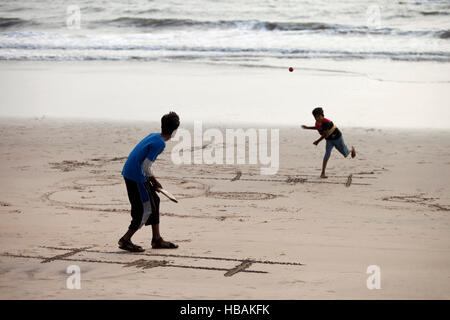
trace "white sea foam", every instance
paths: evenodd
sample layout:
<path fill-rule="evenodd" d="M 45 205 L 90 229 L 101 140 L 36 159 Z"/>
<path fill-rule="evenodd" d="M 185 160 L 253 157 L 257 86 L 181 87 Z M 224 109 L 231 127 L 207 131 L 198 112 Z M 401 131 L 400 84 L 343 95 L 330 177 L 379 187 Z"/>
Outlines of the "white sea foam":
<path fill-rule="evenodd" d="M 118 0 L 110 2 L 106 5 L 93 5 L 86 0 L 79 1 L 81 16 L 81 29 L 71 31 L 65 26 L 66 14 L 64 2 L 52 2 L 43 7 L 34 1 L 3 1 L 0 7 L 0 60 L 170 60 L 216 62 L 274 67 L 284 67 L 288 62 L 293 64 L 304 59 L 336 59 L 343 60 L 382 59 L 386 60 L 450 62 L 450 7 L 447 1 L 405 1 L 399 4 L 388 1 L 350 0 L 344 3 L 324 1 L 233 1 L 221 2 L 204 0 L 192 1 L 147 1 L 139 0 L 130 5 Z M 375 26 L 370 23 L 368 7 L 378 5 L 380 21 Z"/>

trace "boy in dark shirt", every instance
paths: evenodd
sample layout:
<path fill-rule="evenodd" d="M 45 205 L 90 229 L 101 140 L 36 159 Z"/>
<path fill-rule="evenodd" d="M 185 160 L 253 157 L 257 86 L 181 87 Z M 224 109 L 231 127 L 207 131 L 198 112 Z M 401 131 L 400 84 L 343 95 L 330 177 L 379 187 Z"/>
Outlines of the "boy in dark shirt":
<path fill-rule="evenodd" d="M 356 152 L 354 147 L 352 146 L 350 152 L 345 144 L 343 139 L 342 134 L 338 128 L 329 120 L 324 117 L 323 108 L 315 108 L 312 113 L 316 121 L 315 126 L 310 127 L 303 125 L 302 126 L 303 129 L 310 129 L 317 130 L 322 135 L 319 139 L 313 142 L 314 145 L 318 145 L 318 143 L 324 139 L 326 139 L 326 150 L 323 161 L 321 176 L 321 178 L 327 178 L 325 172 L 328 160 L 331 154 L 332 148 L 335 147 L 345 158 L 351 153 L 352 158 L 356 157 Z"/>

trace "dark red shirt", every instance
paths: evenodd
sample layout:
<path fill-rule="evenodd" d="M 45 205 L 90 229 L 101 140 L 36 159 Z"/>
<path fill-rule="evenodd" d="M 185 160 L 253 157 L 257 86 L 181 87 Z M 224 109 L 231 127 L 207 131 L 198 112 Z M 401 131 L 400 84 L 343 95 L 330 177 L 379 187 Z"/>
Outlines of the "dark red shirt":
<path fill-rule="evenodd" d="M 326 131 L 332 128 L 334 124 L 333 123 L 333 122 L 323 117 L 322 122 L 320 125 L 316 120 L 315 126 L 319 133 L 322 135 L 324 131 Z M 338 128 L 336 127 L 332 134 L 325 138 L 327 140 L 334 140 L 339 138 L 343 135 L 342 134 Z"/>

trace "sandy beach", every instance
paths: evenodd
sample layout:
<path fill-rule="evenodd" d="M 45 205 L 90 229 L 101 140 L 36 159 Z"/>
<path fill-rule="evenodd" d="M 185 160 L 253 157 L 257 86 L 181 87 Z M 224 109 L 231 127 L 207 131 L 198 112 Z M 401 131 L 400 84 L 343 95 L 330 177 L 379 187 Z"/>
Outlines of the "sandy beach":
<path fill-rule="evenodd" d="M 357 147 L 357 159 L 345 159 L 334 150 L 330 161 L 327 181 L 319 177 L 324 145 L 311 145 L 318 133 L 287 126 L 280 127 L 280 166 L 276 175 L 260 175 L 258 165 L 174 165 L 169 155 L 176 142 L 168 142 L 166 149 L 155 164 L 155 172 L 162 184 L 180 199 L 178 205 L 161 197 L 161 230 L 164 237 L 181 245 L 177 250 L 153 250 L 150 245 L 151 231 L 148 226 L 137 233 L 133 240 L 147 249 L 143 254 L 132 254 L 117 249 L 117 241 L 130 223 L 129 206 L 124 182 L 120 173 L 125 160 L 132 147 L 150 132 L 157 131 L 160 124 L 151 122 L 2 118 L 0 126 L 2 140 L 0 146 L 1 208 L 0 298 L 5 299 L 407 299 L 450 299 L 450 217 L 450 172 L 449 168 L 450 132 L 446 130 L 405 130 L 341 127 L 346 142 Z M 375 264 L 381 269 L 381 289 L 369 290 L 366 285 L 367 267 Z M 81 270 L 81 290 L 68 290 L 66 268 L 77 264 Z M 184 122 L 183 127 L 192 130 L 191 124 Z M 346 186 L 351 173 L 351 184 Z"/>
<path fill-rule="evenodd" d="M 0 1 L 0 299 L 62 300 L 89 299 L 189 300 L 424 299 L 450 300 L 450 7 L 448 1 L 375 1 L 363 0 L 329 1 L 222 1 L 122 0 L 96 1 L 6 1 Z M 165 117 L 162 136 L 152 136 L 152 144 L 139 149 L 127 177 L 145 180 L 138 168 L 149 164 L 181 122 L 178 132 L 151 166 L 162 186 L 179 200 L 177 204 L 161 195 L 160 224 L 162 238 L 180 245 L 176 250 L 151 249 L 152 227 L 143 227 L 131 240 L 147 250 L 141 254 L 120 250 L 118 243 L 130 224 L 130 206 L 122 169 L 133 147 L 152 132 L 160 133 L 161 117 L 171 111 L 178 113 Z M 320 130 L 333 130 L 336 124 L 349 148 L 356 147 L 356 158 L 344 158 L 335 148 L 328 163 L 326 180 L 320 178 L 326 140 L 315 146 Z M 150 208 L 143 188 L 135 190 L 136 207 Z M 338 131 L 333 131 L 332 142 L 346 154 Z M 133 225 L 138 225 L 148 213 L 137 209 Z"/>

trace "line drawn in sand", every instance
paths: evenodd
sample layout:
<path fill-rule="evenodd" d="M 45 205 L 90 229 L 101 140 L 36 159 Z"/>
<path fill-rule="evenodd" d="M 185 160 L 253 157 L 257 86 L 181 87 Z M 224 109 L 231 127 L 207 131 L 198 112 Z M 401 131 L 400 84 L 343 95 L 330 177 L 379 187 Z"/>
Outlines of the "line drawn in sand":
<path fill-rule="evenodd" d="M 399 202 L 408 203 L 412 203 L 429 207 L 437 210 L 438 211 L 450 211 L 450 206 L 448 205 L 443 205 L 436 203 L 429 203 L 434 201 L 439 199 L 440 198 L 429 197 L 425 197 L 423 193 L 419 193 L 421 194 L 413 195 L 398 195 L 390 196 L 382 198 L 383 201 Z"/>
<path fill-rule="evenodd" d="M 246 260 L 247 261 L 243 261 L 243 262 L 232 269 L 228 271 L 224 274 L 225 277 L 229 277 L 234 275 L 239 272 L 241 272 L 245 270 L 251 266 L 252 265 L 252 261 Z"/>
<path fill-rule="evenodd" d="M 64 160 L 60 162 L 50 162 L 48 163 L 51 168 L 54 169 L 60 170 L 64 172 L 74 171 L 81 168 L 88 167 L 93 167 L 100 168 L 112 162 L 122 162 L 128 158 L 126 157 L 114 157 L 109 159 L 107 158 L 98 158 L 90 159 L 85 161 L 71 160 Z"/>
<path fill-rule="evenodd" d="M 236 176 L 231 179 L 231 181 L 236 181 L 240 179 L 242 175 L 242 173 L 239 169 L 236 173 Z"/>
<path fill-rule="evenodd" d="M 15 258 L 36 259 L 41 260 L 41 263 L 47 263 L 55 261 L 67 261 L 84 262 L 99 263 L 123 265 L 123 267 L 134 267 L 144 269 L 148 269 L 160 267 L 165 267 L 220 271 L 225 271 L 224 276 L 229 277 L 241 272 L 246 273 L 252 273 L 265 274 L 269 273 L 268 271 L 254 270 L 248 270 L 253 264 L 279 265 L 292 266 L 302 266 L 303 264 L 296 262 L 281 262 L 265 260 L 251 259 L 243 259 L 220 257 L 215 257 L 188 255 L 153 253 L 139 253 L 138 256 L 161 257 L 166 258 L 163 260 L 157 260 L 153 259 L 149 260 L 141 258 L 136 260 L 128 261 L 124 261 L 97 259 L 81 257 L 77 258 L 73 256 L 79 253 L 97 253 L 109 255 L 118 255 L 125 256 L 124 252 L 95 250 L 94 246 L 81 248 L 66 248 L 62 247 L 40 246 L 42 248 L 59 251 L 68 251 L 65 253 L 48 257 L 40 255 L 34 255 L 14 254 L 6 252 L 0 254 L 2 256 Z M 203 266 L 198 266 L 183 264 L 177 264 L 167 260 L 169 258 L 201 260 L 224 261 L 229 261 L 238 262 L 239 264 L 231 268 Z M 129 254 L 133 256 L 136 254 Z"/>
<path fill-rule="evenodd" d="M 350 174 L 347 179 L 347 181 L 345 185 L 346 187 L 350 187 L 350 186 L 352 183 L 352 176 L 354 175 Z"/>
<path fill-rule="evenodd" d="M 46 263 L 51 262 L 56 260 L 60 260 L 64 259 L 86 250 L 92 247 L 86 247 L 84 248 L 75 248 L 72 250 L 66 253 L 48 258 L 40 262 L 42 263 Z"/>
<path fill-rule="evenodd" d="M 301 176 L 299 177 L 289 176 L 285 179 L 273 179 L 251 178 L 240 178 L 239 181 L 245 181 L 268 182 L 276 182 L 292 184 L 293 183 L 299 183 L 328 184 L 344 184 L 343 182 L 335 181 L 314 180 L 310 180 Z M 206 180 L 226 180 L 230 181 L 230 178 L 220 177 L 200 177 L 190 176 L 188 177 L 182 177 L 183 179 Z M 169 180 L 178 179 L 180 178 L 165 176 L 167 177 L 161 177 L 161 179 L 167 179 Z M 352 183 L 355 185 L 372 185 L 368 183 Z"/>
<path fill-rule="evenodd" d="M 114 176 L 94 177 L 80 177 L 73 179 L 64 180 L 59 183 L 59 189 L 44 193 L 41 197 L 42 201 L 47 202 L 56 207 L 60 206 L 69 209 L 88 211 L 115 213 L 129 213 L 129 204 L 125 199 L 122 201 L 99 202 L 85 201 L 68 201 L 59 195 L 60 192 L 84 191 L 93 187 L 100 187 L 116 185 L 121 183 L 120 176 Z M 170 212 L 160 212 L 162 216 L 185 218 L 215 219 L 221 221 L 230 218 L 242 218 L 247 216 L 239 215 L 210 215 L 188 214 L 181 214 Z M 209 192 L 209 188 L 206 184 L 195 182 L 197 186 L 196 190 L 200 190 L 197 194 L 183 196 L 178 194 L 176 196 L 182 199 L 193 198 L 200 196 L 207 196 L 206 193 Z M 91 197 L 80 196 L 80 200 L 89 200 Z M 217 197 L 225 197 L 227 196 L 218 194 Z M 211 196 L 215 196 L 214 192 Z"/>
<path fill-rule="evenodd" d="M 204 197 L 226 200 L 242 200 L 246 201 L 261 200 L 270 200 L 284 195 L 261 192 L 236 191 L 230 192 L 217 190 L 213 191 L 210 190 L 212 186 L 202 180 L 219 180 L 232 181 L 236 183 L 248 181 L 254 181 L 264 183 L 279 183 L 291 185 L 293 184 L 316 183 L 344 184 L 348 187 L 350 184 L 357 185 L 370 185 L 369 183 L 361 182 L 352 182 L 352 178 L 363 179 L 376 179 L 376 177 L 366 177 L 366 175 L 374 175 L 375 171 L 367 172 L 363 172 L 347 177 L 347 182 L 318 180 L 314 174 L 315 179 L 311 179 L 312 175 L 308 174 L 296 175 L 286 175 L 280 174 L 273 178 L 262 178 L 249 176 L 243 177 L 242 171 L 238 170 L 233 177 L 202 176 L 186 177 L 165 176 L 160 178 L 176 182 L 182 186 L 183 193 L 174 193 L 177 198 L 182 199 L 186 199 Z M 65 179 L 56 185 L 58 189 L 45 193 L 41 196 L 41 200 L 49 203 L 54 206 L 60 206 L 69 209 L 115 213 L 129 213 L 129 204 L 125 199 L 121 200 L 108 198 L 107 191 L 100 194 L 94 192 L 98 187 L 108 188 L 112 186 L 119 185 L 123 183 L 121 175 L 95 175 Z M 222 221 L 229 218 L 242 218 L 242 215 L 238 215 L 185 214 L 181 214 L 166 212 L 161 212 L 161 215 L 184 218 L 197 218 L 216 219 Z M 91 159 L 88 163 L 100 163 L 110 161 L 122 161 L 124 158 L 114 158 L 112 159 Z M 73 200 L 67 201 L 72 197 L 66 197 L 64 193 L 71 193 L 75 191 L 81 193 L 78 200 Z M 67 164 L 70 162 L 64 161 L 60 164 Z M 97 199 L 93 201 L 89 201 L 89 199 Z M 99 199 L 96 195 L 101 195 Z M 110 191 L 114 192 L 115 188 Z"/>

